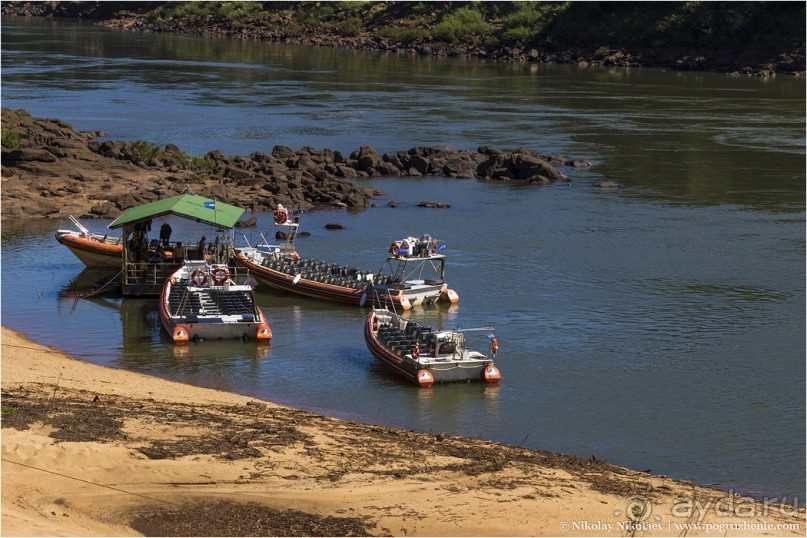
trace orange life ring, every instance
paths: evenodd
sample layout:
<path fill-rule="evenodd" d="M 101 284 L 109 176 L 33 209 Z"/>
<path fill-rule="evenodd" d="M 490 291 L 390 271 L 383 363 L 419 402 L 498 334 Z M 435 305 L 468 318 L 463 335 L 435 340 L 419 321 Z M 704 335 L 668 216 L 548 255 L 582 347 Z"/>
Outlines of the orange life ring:
<path fill-rule="evenodd" d="M 414 360 L 418 360 L 420 355 L 420 351 L 418 343 L 416 342 L 412 347 L 411 351 L 411 355 Z"/>
<path fill-rule="evenodd" d="M 390 246 L 389 253 L 395 256 L 399 256 L 399 249 L 401 246 L 401 242 L 399 241 L 393 241 Z"/>
<path fill-rule="evenodd" d="M 494 356 L 497 354 L 499 348 L 498 343 L 496 338 L 493 338 L 491 342 L 491 351 Z"/>
<path fill-rule="evenodd" d="M 222 284 L 227 280 L 229 276 L 229 270 L 225 267 L 217 267 L 212 273 L 212 277 L 213 281 L 217 284 Z"/>
<path fill-rule="evenodd" d="M 207 281 L 207 276 L 204 270 L 198 269 L 199 270 L 194 270 L 190 277 L 191 283 L 198 287 L 204 286 Z"/>
<path fill-rule="evenodd" d="M 274 210 L 273 215 L 274 220 L 275 224 L 280 225 L 285 224 L 288 219 L 288 211 L 280 205 L 278 208 Z"/>

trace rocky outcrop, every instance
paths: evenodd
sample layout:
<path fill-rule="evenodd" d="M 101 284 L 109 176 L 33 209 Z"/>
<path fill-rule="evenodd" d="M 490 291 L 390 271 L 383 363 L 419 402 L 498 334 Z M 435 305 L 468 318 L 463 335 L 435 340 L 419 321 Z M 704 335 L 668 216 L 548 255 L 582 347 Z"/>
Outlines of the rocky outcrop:
<path fill-rule="evenodd" d="M 246 156 L 229 156 L 216 149 L 201 157 L 191 157 L 172 144 L 159 148 L 148 143 L 98 140 L 105 135 L 102 131 L 82 132 L 57 119 L 34 118 L 24 110 L 3 109 L 2 184 L 2 217 L 34 216 L 45 217 L 115 218 L 128 208 L 190 190 L 195 193 L 255 211 L 271 211 L 278 203 L 303 209 L 318 207 L 366 207 L 381 191 L 361 187 L 347 180 L 383 176 L 434 176 L 489 180 L 523 180 L 541 185 L 570 179 L 556 167 L 588 166 L 588 161 L 564 159 L 521 148 L 509 154 L 497 148 L 482 146 L 476 151 L 462 150 L 449 146 L 415 147 L 405 151 L 381 154 L 369 146 L 362 146 L 345 158 L 340 152 L 327 148 L 320 150 L 307 146 L 299 149 L 278 145 L 269 153 L 256 152 Z"/>
<path fill-rule="evenodd" d="M 201 158 L 192 158 L 171 144 L 162 149 L 143 142 L 99 141 L 104 132 L 80 132 L 60 120 L 36 118 L 21 110 L 3 109 L 2 186 L 2 217 L 28 216 L 59 217 L 71 214 L 83 218 L 114 218 L 130 207 L 188 191 L 256 211 L 268 210 L 280 203 L 305 209 L 321 206 L 350 207 L 366 207 L 379 191 L 360 187 L 336 175 L 336 163 L 343 159 L 330 150 L 317 151 L 306 147 L 298 152 L 280 147 L 270 154 L 255 153 L 246 157 L 225 155 L 219 151 L 211 152 Z"/>

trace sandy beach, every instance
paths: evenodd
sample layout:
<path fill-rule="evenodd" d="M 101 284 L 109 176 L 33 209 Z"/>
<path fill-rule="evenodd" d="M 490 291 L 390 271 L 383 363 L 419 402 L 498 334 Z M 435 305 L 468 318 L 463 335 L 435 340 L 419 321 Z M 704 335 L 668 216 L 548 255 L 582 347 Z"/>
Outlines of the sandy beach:
<path fill-rule="evenodd" d="M 335 536 L 349 535 L 446 536 L 804 536 L 805 512 L 790 505 L 760 501 L 579 457 L 528 450 L 477 439 L 393 429 L 334 419 L 236 395 L 167 381 L 135 373 L 88 364 L 2 328 L 2 536 L 121 536 L 144 535 L 203 536 Z"/>

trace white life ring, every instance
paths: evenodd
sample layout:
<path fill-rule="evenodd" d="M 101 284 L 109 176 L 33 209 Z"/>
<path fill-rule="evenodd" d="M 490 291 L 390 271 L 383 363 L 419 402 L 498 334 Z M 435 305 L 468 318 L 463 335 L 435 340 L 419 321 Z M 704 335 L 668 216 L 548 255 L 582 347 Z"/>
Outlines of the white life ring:
<path fill-rule="evenodd" d="M 207 281 L 207 276 L 205 270 L 199 269 L 192 272 L 190 279 L 192 284 L 198 287 L 204 286 Z"/>
<path fill-rule="evenodd" d="M 288 219 L 288 212 L 282 205 L 278 205 L 277 209 L 274 210 L 273 215 L 274 220 L 275 224 L 280 225 L 285 224 Z"/>
<path fill-rule="evenodd" d="M 228 280 L 229 275 L 229 270 L 225 267 L 218 267 L 212 271 L 212 277 L 213 281 L 217 284 L 221 284 Z"/>

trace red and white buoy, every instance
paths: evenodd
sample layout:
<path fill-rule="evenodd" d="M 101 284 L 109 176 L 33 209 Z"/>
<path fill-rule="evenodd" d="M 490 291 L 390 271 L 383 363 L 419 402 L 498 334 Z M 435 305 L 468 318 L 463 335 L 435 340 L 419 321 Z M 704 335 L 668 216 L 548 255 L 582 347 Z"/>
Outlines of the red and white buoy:
<path fill-rule="evenodd" d="M 487 382 L 492 383 L 496 383 L 500 381 L 501 377 L 499 370 L 493 365 L 491 364 L 482 369 L 482 379 Z"/>
<path fill-rule="evenodd" d="M 433 385 L 435 381 L 433 375 L 430 371 L 425 369 L 422 369 L 417 372 L 417 381 L 419 385 L 424 387 L 428 387 Z"/>

